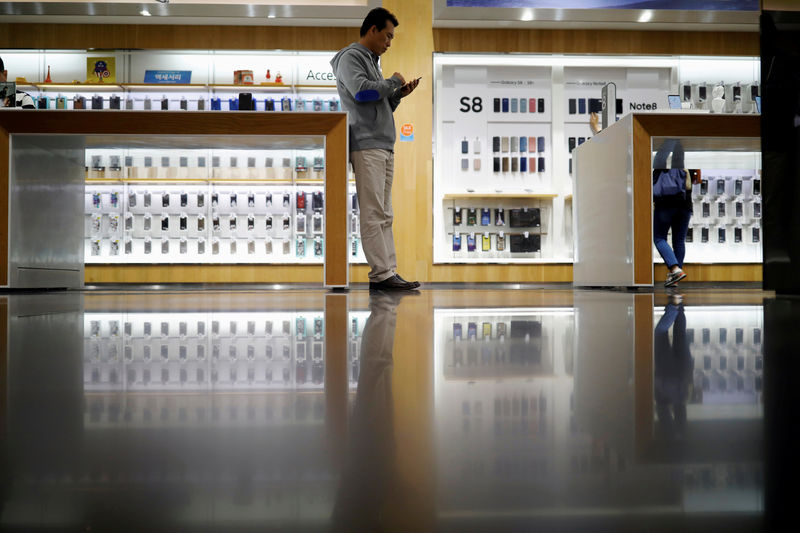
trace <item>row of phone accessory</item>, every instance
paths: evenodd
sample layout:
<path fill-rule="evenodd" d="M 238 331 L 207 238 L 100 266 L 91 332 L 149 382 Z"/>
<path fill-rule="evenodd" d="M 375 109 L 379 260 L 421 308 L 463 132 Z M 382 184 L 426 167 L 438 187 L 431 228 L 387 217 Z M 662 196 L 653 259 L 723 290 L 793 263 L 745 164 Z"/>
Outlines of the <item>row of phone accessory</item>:
<path fill-rule="evenodd" d="M 147 208 L 153 207 L 153 195 L 157 197 L 162 208 L 179 207 L 196 207 L 200 208 L 206 206 L 206 193 L 200 192 L 191 194 L 186 192 L 175 193 L 165 192 L 159 193 L 146 191 L 142 192 L 128 191 L 128 208 L 136 208 L 139 204 L 139 195 L 142 199 L 142 207 Z M 267 208 L 276 207 L 272 193 L 231 193 L 227 195 L 216 193 L 210 193 L 211 208 L 238 208 L 240 195 L 242 198 L 242 205 L 250 208 L 263 207 Z M 324 205 L 324 194 L 320 191 L 310 193 L 311 198 L 310 205 L 308 199 L 309 193 L 302 191 L 294 192 L 296 209 L 305 210 L 308 206 L 314 211 L 322 212 Z M 91 204 L 94 209 L 120 209 L 121 193 L 114 191 L 107 193 L 107 200 L 103 200 L 104 193 L 93 191 L 91 195 Z M 283 193 L 279 195 L 280 206 L 287 208 L 291 207 L 292 193 Z M 173 204 L 172 196 L 178 196 L 177 203 Z M 357 201 L 353 200 L 353 209 L 357 209 Z M 221 206 L 221 199 L 228 200 Z"/>
<path fill-rule="evenodd" d="M 544 136 L 534 137 L 536 136 L 492 136 L 492 149 L 493 153 L 541 153 L 545 152 L 546 141 Z M 462 140 L 462 154 L 466 154 L 464 142 Z"/>
<path fill-rule="evenodd" d="M 101 173 L 106 171 L 119 172 L 126 168 L 135 168 L 133 156 L 108 155 L 108 165 L 106 165 L 105 157 L 101 154 L 91 154 L 89 164 L 85 169 L 88 173 L 90 169 L 95 173 Z M 239 158 L 231 155 L 227 168 L 256 168 L 257 157 L 247 157 L 246 167 L 239 167 Z M 308 171 L 308 157 L 298 155 L 295 159 L 295 171 Z M 316 156 L 312 159 L 311 170 L 320 171 L 324 170 L 324 157 Z M 172 158 L 168 156 L 161 156 L 160 161 L 160 168 L 172 168 Z M 189 168 L 189 156 L 179 156 L 178 161 L 178 168 Z M 152 168 L 154 160 L 153 156 L 144 156 L 142 160 L 144 168 Z M 222 158 L 218 156 L 211 156 L 212 168 L 222 168 Z M 275 168 L 275 157 L 264 157 L 264 168 Z M 206 168 L 207 160 L 205 156 L 198 156 L 196 161 L 196 168 Z M 285 157 L 280 159 L 282 166 L 276 168 L 291 168 L 291 158 Z M 125 166 L 120 165 L 124 160 Z"/>
<path fill-rule="evenodd" d="M 187 214 L 154 216 L 148 213 L 141 215 L 126 213 L 124 219 L 124 231 L 133 231 L 138 217 L 142 231 L 151 231 L 155 228 L 152 220 L 156 217 L 160 218 L 160 227 L 162 232 L 168 232 L 173 224 L 170 219 L 177 219 L 177 229 L 182 232 L 195 231 L 203 234 L 206 230 L 206 217 L 202 215 L 194 216 L 194 228 L 189 228 L 190 218 Z M 120 215 L 114 214 L 93 214 L 90 219 L 90 235 L 96 235 L 101 233 L 116 234 L 120 228 Z M 305 233 L 309 225 L 312 232 L 321 234 L 323 230 L 323 215 L 318 212 L 309 217 L 302 213 L 298 213 L 295 217 L 295 232 L 300 233 Z M 256 215 L 231 215 L 227 217 L 227 226 L 229 230 L 236 231 L 241 226 L 251 232 L 256 230 Z M 268 214 L 264 219 L 264 229 L 268 232 L 281 227 L 285 232 L 291 228 L 291 216 L 287 214 L 279 214 L 274 217 Z M 223 218 L 215 213 L 211 218 L 211 227 L 214 232 L 220 232 L 224 226 Z M 280 226 L 273 223 L 275 218 L 280 219 Z M 306 223 L 311 217 L 311 224 Z"/>
<path fill-rule="evenodd" d="M 492 208 L 466 208 L 466 221 L 464 215 L 464 209 L 456 206 L 453 210 L 453 215 L 452 222 L 453 226 L 460 226 L 465 223 L 466 226 L 474 226 L 478 225 L 478 210 L 480 209 L 480 226 L 506 226 L 506 210 L 503 208 L 494 208 L 494 216 L 492 216 Z M 526 207 L 520 208 L 509 209 L 510 218 L 509 222 L 509 226 L 513 228 L 527 228 L 540 227 L 541 223 L 541 210 L 538 208 L 531 208 Z"/>
<path fill-rule="evenodd" d="M 686 243 L 708 243 L 710 239 L 710 230 L 709 226 L 698 226 L 699 230 L 699 235 L 697 235 L 693 226 L 690 226 L 687 231 L 686 239 Z M 728 242 L 729 230 L 727 226 L 718 226 L 716 232 L 716 242 L 721 244 Z M 750 243 L 756 244 L 761 242 L 760 226 L 753 224 L 750 228 Z M 737 226 L 732 228 L 733 240 L 734 244 L 742 243 L 745 234 L 743 226 Z M 695 239 L 699 236 L 699 240 Z"/>
<path fill-rule="evenodd" d="M 472 233 L 466 234 L 466 252 L 475 252 L 478 248 L 478 240 L 480 240 L 480 250 L 484 252 L 488 252 L 492 251 L 492 242 L 494 239 L 494 251 L 500 252 L 509 251 L 512 253 L 533 253 L 540 252 L 541 248 L 541 235 L 528 232 L 524 232 L 519 234 L 508 234 L 508 236 L 503 232 L 499 232 L 496 234 L 488 233 L 478 234 Z M 454 233 L 452 237 L 452 252 L 458 252 L 462 251 L 463 241 L 462 235 L 458 233 Z M 508 237 L 508 250 L 507 247 L 506 237 Z"/>
<path fill-rule="evenodd" d="M 751 193 L 754 196 L 761 196 L 761 179 L 757 178 L 752 178 L 751 180 L 740 178 L 723 177 L 719 178 L 703 177 L 698 184 L 694 184 L 693 191 L 697 191 L 702 196 L 709 195 L 710 190 L 714 192 L 713 196 L 722 197 L 732 196 L 736 197 L 744 195 L 744 184 L 747 180 L 752 182 Z M 729 183 L 733 183 L 733 190 L 732 195 L 728 194 Z M 713 180 L 715 183 L 713 187 L 709 186 Z"/>
<path fill-rule="evenodd" d="M 545 113 L 545 98 L 523 98 L 497 97 L 493 99 L 493 113 Z"/>
<path fill-rule="evenodd" d="M 737 201 L 732 203 L 734 210 L 732 214 L 734 218 L 739 219 L 749 218 L 750 219 L 760 219 L 762 215 L 762 205 L 760 201 L 744 202 L 746 201 Z M 729 218 L 727 206 L 728 202 L 723 200 L 716 202 L 715 218 L 711 216 L 711 203 L 706 201 L 698 202 L 693 202 L 693 213 L 699 214 L 700 218 L 714 218 L 727 220 Z M 745 208 L 749 205 L 751 207 L 747 216 L 745 214 Z"/>
<path fill-rule="evenodd" d="M 696 342 L 694 328 L 686 328 L 687 341 L 691 344 L 698 344 L 707 345 L 711 344 L 711 328 L 702 328 L 700 342 Z M 734 329 L 734 345 L 743 345 L 745 338 L 745 329 L 738 327 Z M 755 327 L 752 331 L 752 344 L 756 345 L 760 345 L 762 340 L 762 331 L 760 327 Z M 722 326 L 718 331 L 718 344 L 727 344 L 728 336 L 728 328 Z"/>
<path fill-rule="evenodd" d="M 240 93 L 238 97 L 234 97 L 227 99 L 229 110 L 256 110 L 260 108 L 265 111 L 340 111 L 340 102 L 336 97 L 326 101 L 320 98 L 308 100 L 284 97 L 279 100 L 267 98 L 261 101 L 262 105 L 258 105 L 258 101 L 249 93 Z M 123 101 L 119 95 L 112 95 L 106 100 L 103 96 L 97 95 L 93 96 L 88 100 L 85 96 L 77 95 L 72 98 L 72 109 L 113 110 L 119 110 L 123 109 L 130 110 L 134 109 L 135 102 L 133 98 L 127 98 Z M 36 101 L 38 109 L 67 109 L 67 98 L 63 96 L 52 98 L 45 96 L 39 96 Z M 171 100 L 164 95 L 154 108 L 153 100 L 146 96 L 142 101 L 145 110 L 159 109 L 164 110 L 171 110 Z M 209 99 L 209 110 L 222 110 L 222 98 L 216 97 Z M 178 110 L 189 110 L 189 101 L 184 97 L 178 101 Z M 196 101 L 196 110 L 206 110 L 206 99 L 199 97 Z"/>
<path fill-rule="evenodd" d="M 127 238 L 123 242 L 119 239 L 100 239 L 96 238 L 90 240 L 90 252 L 92 256 L 102 256 L 103 241 L 107 242 L 110 256 L 133 255 L 133 239 Z M 152 254 L 154 249 L 153 241 L 160 241 L 160 248 L 157 242 L 155 248 L 160 250 L 161 255 L 171 255 L 171 239 L 154 239 L 146 236 L 143 240 L 143 253 L 147 255 Z M 307 243 L 310 239 L 298 236 L 295 240 L 295 256 L 299 258 L 306 257 L 307 253 Z M 314 257 L 323 257 L 323 239 L 320 235 L 312 239 L 313 253 Z M 196 245 L 196 254 L 203 255 L 207 253 L 206 239 L 202 238 L 192 240 Z M 220 255 L 222 248 L 222 241 L 218 238 L 212 238 L 210 247 L 212 255 Z M 189 253 L 189 239 L 183 237 L 178 240 L 178 253 L 182 255 Z M 248 255 L 257 255 L 259 246 L 254 239 L 247 239 L 246 250 Z M 292 248 L 290 239 L 282 239 L 280 249 L 283 255 L 290 255 Z M 263 252 L 267 255 L 272 255 L 274 250 L 272 239 L 265 239 L 263 243 Z M 229 255 L 237 255 L 239 249 L 238 240 L 228 240 Z"/>
<path fill-rule="evenodd" d="M 493 157 L 492 162 L 492 171 L 505 173 L 510 172 L 533 173 L 541 173 L 546 171 L 545 157 Z M 462 159 L 461 164 L 462 170 L 467 170 L 469 166 L 468 159 Z M 474 170 L 480 170 L 480 160 L 476 159 L 474 162 Z"/>

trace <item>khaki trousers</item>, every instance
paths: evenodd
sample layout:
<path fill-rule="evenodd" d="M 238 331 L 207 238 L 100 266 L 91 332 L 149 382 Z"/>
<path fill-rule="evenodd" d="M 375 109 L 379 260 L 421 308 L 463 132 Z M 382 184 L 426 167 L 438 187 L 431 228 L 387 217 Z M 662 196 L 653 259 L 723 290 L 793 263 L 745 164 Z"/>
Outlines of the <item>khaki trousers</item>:
<path fill-rule="evenodd" d="M 362 245 L 367 261 L 371 268 L 368 276 L 370 282 L 380 282 L 393 276 L 397 268 L 395 247 L 392 228 L 393 214 L 391 196 L 393 178 L 394 152 L 382 149 L 370 149 L 351 152 L 350 157 L 354 170 L 360 215 L 360 230 Z"/>

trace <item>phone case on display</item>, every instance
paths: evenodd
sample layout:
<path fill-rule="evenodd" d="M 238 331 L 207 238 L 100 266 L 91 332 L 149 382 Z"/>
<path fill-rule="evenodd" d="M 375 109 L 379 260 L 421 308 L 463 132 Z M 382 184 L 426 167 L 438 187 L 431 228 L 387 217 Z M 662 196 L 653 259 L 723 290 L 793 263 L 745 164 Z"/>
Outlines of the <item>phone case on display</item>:
<path fill-rule="evenodd" d="M 357 257 L 358 253 L 358 239 L 354 236 L 351 241 L 351 254 L 353 257 Z"/>
<path fill-rule="evenodd" d="M 578 140 L 578 144 L 579 146 L 583 144 L 586 140 L 587 139 L 583 137 L 579 137 Z"/>
<path fill-rule="evenodd" d="M 473 162 L 473 168 L 475 171 L 479 171 L 481 168 L 481 160 L 479 159 L 474 159 Z"/>
<path fill-rule="evenodd" d="M 482 251 L 490 251 L 491 247 L 491 236 L 488 234 L 484 234 L 482 237 Z"/>
<path fill-rule="evenodd" d="M 743 209 L 743 202 L 736 202 L 735 205 L 735 214 L 736 218 L 740 218 L 744 216 Z"/>
<path fill-rule="evenodd" d="M 239 110 L 239 102 L 238 98 L 229 98 L 228 101 L 229 106 L 229 110 L 232 111 Z"/>
<path fill-rule="evenodd" d="M 509 151 L 510 142 L 508 137 L 502 137 L 501 140 L 501 151 L 505 153 Z"/>
<path fill-rule="evenodd" d="M 494 157 L 493 160 L 493 171 L 496 172 L 500 172 L 501 168 L 500 158 L 498 157 Z"/>
<path fill-rule="evenodd" d="M 219 232 L 221 228 L 220 220 L 218 215 L 214 215 L 212 218 L 212 228 L 214 232 Z"/>
<path fill-rule="evenodd" d="M 540 172 L 545 172 L 545 158 L 543 157 L 539 157 L 538 160 L 538 164 L 537 171 Z"/>
<path fill-rule="evenodd" d="M 211 98 L 211 110 L 221 110 L 221 98 L 217 97 L 215 98 Z"/>
<path fill-rule="evenodd" d="M 737 243 L 741 243 L 742 241 L 742 228 L 740 227 L 735 227 L 734 230 L 734 242 Z"/>
<path fill-rule="evenodd" d="M 184 97 L 183 96 L 179 102 L 179 106 L 180 110 L 188 110 L 188 100 Z"/>
<path fill-rule="evenodd" d="M 573 165 L 572 158 L 569 159 L 568 169 L 568 173 L 571 175 L 573 172 Z"/>
<path fill-rule="evenodd" d="M 200 110 L 204 110 L 206 109 L 206 105 L 205 100 L 204 98 L 198 98 L 197 103 L 197 109 Z"/>
<path fill-rule="evenodd" d="M 481 208 L 481 225 L 483 226 L 487 226 L 491 224 L 491 210 L 488 208 Z"/>
<path fill-rule="evenodd" d="M 536 113 L 538 108 L 537 103 L 537 99 L 535 98 L 530 98 L 528 99 L 529 103 L 529 111 L 532 113 Z"/>
<path fill-rule="evenodd" d="M 91 103 L 93 111 L 94 110 L 99 110 L 103 109 L 103 107 L 104 101 L 102 96 L 97 95 L 92 97 Z"/>
<path fill-rule="evenodd" d="M 185 215 L 181 215 L 179 218 L 179 228 L 182 232 L 187 230 L 188 222 L 188 217 Z"/>
<path fill-rule="evenodd" d="M 718 215 L 716 215 L 720 218 L 724 218 L 726 215 L 726 206 L 725 202 L 718 202 L 717 205 L 718 211 Z"/>
<path fill-rule="evenodd" d="M 704 218 L 710 217 L 710 203 L 704 201 L 701 205 L 701 216 Z"/>
<path fill-rule="evenodd" d="M 505 224 L 505 213 L 503 208 L 496 208 L 495 211 L 494 224 L 497 226 L 504 226 Z"/>
<path fill-rule="evenodd" d="M 323 208 L 323 194 L 321 191 L 317 191 L 312 194 L 312 209 L 316 211 L 321 211 Z"/>
<path fill-rule="evenodd" d="M 306 216 L 301 213 L 297 215 L 296 220 L 296 232 L 299 233 L 305 233 L 306 231 Z"/>
<path fill-rule="evenodd" d="M 40 109 L 48 109 L 49 107 L 49 98 L 46 96 L 39 96 L 37 99 L 37 108 Z"/>
<path fill-rule="evenodd" d="M 498 113 L 501 111 L 501 107 L 500 98 L 493 98 L 493 112 Z"/>
<path fill-rule="evenodd" d="M 299 191 L 296 195 L 296 205 L 297 209 L 305 210 L 306 206 L 306 193 L 302 191 Z"/>
<path fill-rule="evenodd" d="M 576 138 L 574 137 L 569 137 L 568 140 L 568 148 L 570 153 L 575 149 L 576 145 Z"/>
<path fill-rule="evenodd" d="M 498 136 L 493 136 L 492 141 L 492 151 L 496 153 L 501 151 L 500 150 L 500 137 Z"/>
<path fill-rule="evenodd" d="M 719 197 L 720 196 L 725 194 L 725 185 L 726 183 L 724 179 L 718 179 L 716 182 L 716 193 Z"/>
<path fill-rule="evenodd" d="M 229 195 L 229 207 L 234 208 L 238 206 L 238 195 L 235 193 L 233 193 Z"/>
<path fill-rule="evenodd" d="M 686 239 L 685 237 L 685 242 L 689 243 L 693 242 L 693 228 L 691 227 L 690 226 L 687 230 Z"/>
<path fill-rule="evenodd" d="M 761 195 L 761 180 L 759 179 L 753 179 L 753 186 L 752 190 L 754 195 L 758 196 Z"/>
<path fill-rule="evenodd" d="M 509 111 L 509 98 L 502 98 L 502 112 L 504 113 L 508 113 Z"/>
<path fill-rule="evenodd" d="M 283 207 L 288 208 L 290 205 L 290 195 L 289 193 L 285 193 L 283 194 L 282 203 Z"/>
<path fill-rule="evenodd" d="M 205 217 L 201 215 L 197 217 L 197 232 L 201 232 L 205 231 Z"/>
<path fill-rule="evenodd" d="M 510 210 L 509 226 L 513 228 L 539 227 L 541 223 L 541 216 L 539 208 L 518 208 Z"/>
<path fill-rule="evenodd" d="M 578 100 L 578 113 L 581 114 L 586 114 L 587 110 L 586 105 L 586 100 L 585 98 L 581 98 L 579 99 Z"/>
<path fill-rule="evenodd" d="M 458 226 L 462 224 L 462 215 L 463 211 L 461 207 L 457 207 L 453 209 L 453 217 L 452 222 L 454 226 Z"/>
<path fill-rule="evenodd" d="M 353 212 L 359 211 L 358 210 L 358 202 L 357 193 L 353 193 L 351 197 L 351 208 Z"/>
<path fill-rule="evenodd" d="M 752 226 L 752 242 L 755 243 L 759 243 L 760 241 L 760 228 L 756 226 Z"/>
<path fill-rule="evenodd" d="M 572 98 L 568 100 L 568 110 L 569 114 L 576 114 L 577 108 L 577 102 L 575 98 Z"/>
<path fill-rule="evenodd" d="M 524 234 L 510 234 L 510 251 L 513 253 L 534 253 L 540 251 L 541 241 L 540 235 L 536 234 L 528 234 L 527 238 Z M 513 321 L 512 323 L 512 337 L 513 335 Z"/>
<path fill-rule="evenodd" d="M 468 208 L 467 211 L 467 226 L 475 226 L 477 223 L 477 212 L 476 208 Z"/>
<path fill-rule="evenodd" d="M 537 158 L 535 157 L 532 157 L 528 158 L 528 172 L 531 173 L 535 173 L 536 171 Z"/>
<path fill-rule="evenodd" d="M 528 137 L 527 146 L 528 144 L 528 153 L 535 153 L 537 148 L 537 139 L 538 138 L 530 136 L 532 137 Z"/>
<path fill-rule="evenodd" d="M 162 196 L 162 207 L 169 207 L 170 203 L 170 198 L 168 193 L 163 193 Z"/>
<path fill-rule="evenodd" d="M 539 98 L 538 101 L 538 106 L 537 108 L 539 113 L 544 113 L 545 111 L 545 99 L 543 98 Z"/>
<path fill-rule="evenodd" d="M 465 171 L 469 169 L 469 160 L 466 158 L 462 158 L 461 161 L 461 170 L 463 170 Z"/>
<path fill-rule="evenodd" d="M 512 157 L 511 160 L 511 171 L 514 172 L 518 172 L 519 170 L 519 166 L 518 161 L 520 160 L 516 157 Z"/>
<path fill-rule="evenodd" d="M 708 180 L 706 179 L 701 179 L 700 186 L 700 194 L 705 196 L 708 192 Z"/>
<path fill-rule="evenodd" d="M 120 97 L 116 95 L 112 95 L 109 100 L 109 108 L 112 109 L 119 110 L 121 107 L 121 101 Z"/>
<path fill-rule="evenodd" d="M 742 194 L 743 183 L 742 179 L 735 179 L 734 184 L 734 195 L 738 196 Z"/>
<path fill-rule="evenodd" d="M 509 170 L 510 165 L 509 164 L 509 157 L 503 157 L 502 160 L 502 171 L 504 172 L 508 172 Z"/>
<path fill-rule="evenodd" d="M 253 215 L 249 215 L 247 219 L 247 227 L 248 231 L 253 231 L 255 228 L 255 219 Z"/>
<path fill-rule="evenodd" d="M 162 168 L 166 168 L 170 166 L 170 158 L 167 156 L 165 156 L 161 158 L 161 166 Z"/>
<path fill-rule="evenodd" d="M 143 102 L 143 106 L 145 110 L 151 110 L 152 108 L 152 102 L 150 98 L 149 97 L 145 97 Z"/>
<path fill-rule="evenodd" d="M 151 205 L 151 195 L 149 192 L 145 191 L 143 195 L 143 201 L 144 207 L 150 207 Z"/>
<path fill-rule="evenodd" d="M 520 158 L 519 159 L 519 171 L 522 172 L 527 172 L 527 159 L 526 157 L 522 157 Z"/>
<path fill-rule="evenodd" d="M 236 215 L 231 215 L 229 218 L 229 228 L 231 231 L 235 231 L 237 227 L 237 219 Z"/>
<path fill-rule="evenodd" d="M 705 227 L 704 226 L 701 230 L 701 242 L 703 243 L 707 243 L 709 239 L 709 228 Z"/>
<path fill-rule="evenodd" d="M 505 249 L 505 236 L 503 232 L 499 232 L 497 235 L 496 240 L 496 250 L 499 251 L 504 251 Z"/>
<path fill-rule="evenodd" d="M 461 235 L 457 234 L 453 234 L 452 245 L 452 251 L 457 252 L 461 250 Z"/>
<path fill-rule="evenodd" d="M 542 154 L 545 150 L 545 137 L 538 137 L 537 140 L 537 144 L 538 152 Z"/>
<path fill-rule="evenodd" d="M 523 136 L 519 138 L 519 152 L 521 153 L 525 153 L 529 150 L 528 149 L 527 137 Z"/>
<path fill-rule="evenodd" d="M 252 93 L 239 93 L 239 110 L 255 110 L 255 102 Z"/>
<path fill-rule="evenodd" d="M 510 100 L 510 108 L 512 113 L 517 113 L 518 111 L 518 101 L 515 97 Z"/>
<path fill-rule="evenodd" d="M 753 218 L 761 218 L 761 203 L 759 202 L 754 202 L 753 205 Z"/>
<path fill-rule="evenodd" d="M 474 252 L 476 249 L 476 238 L 474 234 L 471 234 L 467 235 L 467 251 L 470 252 Z"/>
<path fill-rule="evenodd" d="M 274 111 L 275 108 L 274 99 L 270 98 L 266 98 L 264 101 L 266 111 Z"/>
<path fill-rule="evenodd" d="M 287 97 L 283 97 L 282 99 L 281 97 L 281 111 L 292 111 L 292 102 L 291 98 Z"/>
<path fill-rule="evenodd" d="M 726 241 L 726 228 L 724 227 L 719 227 L 718 230 L 718 242 L 721 243 L 725 243 Z"/>
<path fill-rule="evenodd" d="M 133 98 L 126 98 L 125 101 L 125 109 L 128 110 L 133 110 L 134 108 L 134 102 Z"/>
<path fill-rule="evenodd" d="M 305 257 L 306 253 L 306 240 L 302 237 L 298 237 L 296 241 L 296 257 Z"/>
<path fill-rule="evenodd" d="M 469 144 L 466 138 L 461 141 L 461 154 L 465 154 L 469 153 Z"/>
<path fill-rule="evenodd" d="M 510 137 L 510 151 L 513 152 L 518 152 L 519 150 L 519 138 L 515 136 L 511 136 L 513 137 Z"/>
<path fill-rule="evenodd" d="M 161 110 L 168 110 L 169 108 L 169 102 L 168 98 L 164 96 L 165 97 L 162 97 L 160 105 L 161 105 Z"/>
<path fill-rule="evenodd" d="M 519 112 L 522 113 L 526 113 L 528 110 L 528 103 L 526 98 L 520 98 L 519 101 Z"/>

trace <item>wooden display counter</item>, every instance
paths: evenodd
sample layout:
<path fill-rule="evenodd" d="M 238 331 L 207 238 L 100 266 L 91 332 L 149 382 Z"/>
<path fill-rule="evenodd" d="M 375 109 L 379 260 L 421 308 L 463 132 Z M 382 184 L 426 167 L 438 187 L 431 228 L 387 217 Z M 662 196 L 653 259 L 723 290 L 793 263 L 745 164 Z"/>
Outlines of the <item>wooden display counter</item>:
<path fill-rule="evenodd" d="M 336 112 L 313 113 L 192 111 L 44 110 L 32 111 L 9 109 L 0 111 L 0 203 L 6 207 L 14 193 L 10 185 L 15 175 L 14 137 L 47 139 L 107 136 L 123 139 L 127 136 L 174 138 L 185 136 L 204 138 L 215 137 L 229 140 L 238 136 L 311 136 L 324 137 L 325 180 L 324 265 L 255 265 L 244 264 L 184 265 L 153 264 L 135 265 L 88 265 L 85 269 L 86 282 L 149 283 L 176 282 L 318 282 L 323 279 L 326 287 L 346 287 L 349 282 L 347 227 L 347 184 L 348 142 L 346 113 Z M 0 287 L 14 286 L 12 272 L 18 266 L 9 264 L 15 247 L 11 214 L 9 209 L 0 219 Z M 45 176 L 50 187 L 58 187 L 58 176 Z M 50 214 L 44 207 L 40 215 L 46 219 Z M 37 250 L 38 255 L 46 257 L 48 250 Z M 21 166 L 24 160 L 20 159 L 16 166 Z"/>

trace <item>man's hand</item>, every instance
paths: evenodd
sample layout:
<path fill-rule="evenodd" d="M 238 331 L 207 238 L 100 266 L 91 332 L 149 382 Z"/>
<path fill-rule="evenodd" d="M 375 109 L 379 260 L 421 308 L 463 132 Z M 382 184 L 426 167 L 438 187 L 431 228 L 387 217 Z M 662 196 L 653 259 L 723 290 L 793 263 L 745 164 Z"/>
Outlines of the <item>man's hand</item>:
<path fill-rule="evenodd" d="M 402 85 L 405 85 L 406 82 L 404 77 L 403 76 L 403 75 L 398 72 L 396 72 L 391 76 L 398 78 L 401 82 Z"/>
<path fill-rule="evenodd" d="M 418 85 L 421 78 L 417 78 L 403 85 L 400 89 L 401 96 L 405 97 L 415 90 Z"/>

